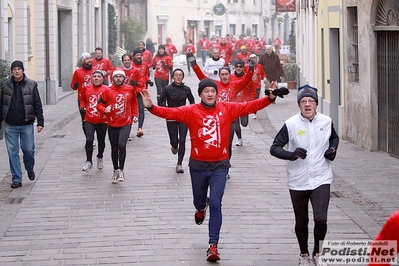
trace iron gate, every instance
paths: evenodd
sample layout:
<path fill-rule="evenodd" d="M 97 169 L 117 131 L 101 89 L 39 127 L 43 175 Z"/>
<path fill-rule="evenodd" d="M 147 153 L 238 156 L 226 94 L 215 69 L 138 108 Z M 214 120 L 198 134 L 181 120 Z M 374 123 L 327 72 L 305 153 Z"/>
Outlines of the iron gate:
<path fill-rule="evenodd" d="M 388 153 L 396 157 L 399 157 L 399 31 L 379 31 L 377 34 L 378 69 L 378 149 Z"/>

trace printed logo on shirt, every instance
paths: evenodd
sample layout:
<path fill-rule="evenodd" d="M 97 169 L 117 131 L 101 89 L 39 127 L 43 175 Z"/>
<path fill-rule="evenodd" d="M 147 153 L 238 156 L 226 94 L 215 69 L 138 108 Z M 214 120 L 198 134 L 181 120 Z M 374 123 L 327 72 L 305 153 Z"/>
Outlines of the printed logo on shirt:
<path fill-rule="evenodd" d="M 116 99 L 116 103 L 114 105 L 115 114 L 118 116 L 123 116 L 125 112 L 126 106 L 126 100 L 128 97 L 128 93 L 123 94 L 121 93 L 117 95 Z"/>
<path fill-rule="evenodd" d="M 210 149 L 208 148 L 214 147 L 219 148 L 221 140 L 220 135 L 220 120 L 219 115 L 215 115 L 217 116 L 206 116 L 203 120 L 203 127 L 199 129 L 198 134 L 199 137 L 204 139 L 204 145 L 205 149 Z"/>
<path fill-rule="evenodd" d="M 84 81 L 82 85 L 82 88 L 86 88 L 84 87 L 91 85 L 91 75 L 85 75 L 84 77 Z"/>
<path fill-rule="evenodd" d="M 225 102 L 229 101 L 229 91 L 227 90 L 221 90 L 219 96 L 219 102 Z"/>
<path fill-rule="evenodd" d="M 252 79 L 254 82 L 258 82 L 259 70 L 258 68 L 254 68 Z"/>
<path fill-rule="evenodd" d="M 157 67 L 156 65 L 157 70 L 155 70 L 159 73 L 161 73 L 165 72 L 165 70 L 163 66 L 162 62 L 166 62 L 163 60 L 161 60 L 157 62 Z"/>
<path fill-rule="evenodd" d="M 99 117 L 100 115 L 99 111 L 97 110 L 98 96 L 94 94 L 89 97 L 89 111 L 91 115 Z"/>
<path fill-rule="evenodd" d="M 301 128 L 298 132 L 298 135 L 302 137 L 303 136 L 305 135 L 306 131 L 302 129 Z"/>
<path fill-rule="evenodd" d="M 94 67 L 96 69 L 102 70 L 103 68 L 103 64 L 105 63 L 97 63 L 99 64 L 95 64 Z"/>

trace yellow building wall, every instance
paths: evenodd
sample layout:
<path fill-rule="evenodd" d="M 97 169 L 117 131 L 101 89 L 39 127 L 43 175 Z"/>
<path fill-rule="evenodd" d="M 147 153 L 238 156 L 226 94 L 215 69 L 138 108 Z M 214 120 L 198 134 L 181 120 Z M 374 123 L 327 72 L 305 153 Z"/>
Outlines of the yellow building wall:
<path fill-rule="evenodd" d="M 330 69 L 329 30 L 333 28 L 339 29 L 340 55 L 340 72 L 341 96 L 341 105 L 343 102 L 343 86 L 344 82 L 343 75 L 343 55 L 342 57 L 343 49 L 343 31 L 342 27 L 343 23 L 342 5 L 342 1 L 332 0 L 320 0 L 317 18 L 317 43 L 319 44 L 317 47 L 317 66 L 318 72 L 317 81 L 317 85 L 319 89 L 319 96 L 323 97 L 326 102 L 331 102 L 331 91 L 330 84 L 326 81 L 330 79 Z M 325 94 L 321 96 L 321 88 L 325 87 Z"/>

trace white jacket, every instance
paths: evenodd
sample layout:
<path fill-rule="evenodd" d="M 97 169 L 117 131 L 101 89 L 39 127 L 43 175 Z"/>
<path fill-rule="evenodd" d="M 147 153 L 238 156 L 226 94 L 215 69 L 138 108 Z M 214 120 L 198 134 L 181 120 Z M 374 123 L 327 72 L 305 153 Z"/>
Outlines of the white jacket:
<path fill-rule="evenodd" d="M 318 112 L 311 122 L 300 114 L 294 115 L 285 122 L 289 136 L 289 140 L 287 146 L 287 150 L 293 152 L 297 148 L 302 148 L 307 150 L 307 157 L 304 159 L 298 159 L 294 161 L 287 160 L 286 164 L 288 180 L 288 185 L 289 189 L 302 191 L 305 190 L 312 190 L 324 184 L 332 184 L 333 176 L 331 162 L 324 157 L 324 153 L 329 147 L 329 140 L 332 130 L 332 122 L 331 118 Z"/>

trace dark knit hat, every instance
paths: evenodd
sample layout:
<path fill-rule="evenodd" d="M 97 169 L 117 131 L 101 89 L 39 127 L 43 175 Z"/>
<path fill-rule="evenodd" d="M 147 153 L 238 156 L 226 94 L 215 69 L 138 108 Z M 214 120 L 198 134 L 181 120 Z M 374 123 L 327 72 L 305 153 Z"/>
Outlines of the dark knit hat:
<path fill-rule="evenodd" d="M 234 66 L 241 65 L 243 68 L 245 64 L 246 63 L 242 60 L 237 60 L 234 65 Z"/>
<path fill-rule="evenodd" d="M 135 49 L 133 52 L 133 56 L 134 56 L 139 53 L 141 53 L 143 52 L 139 49 Z"/>
<path fill-rule="evenodd" d="M 101 70 L 95 70 L 92 74 L 93 77 L 95 74 L 100 74 L 103 78 L 104 76 L 103 71 Z"/>
<path fill-rule="evenodd" d="M 316 104 L 318 104 L 318 100 L 317 89 L 308 85 L 304 85 L 304 86 L 298 88 L 298 93 L 297 98 L 298 104 L 302 98 L 305 97 L 309 97 L 313 98 L 316 102 Z"/>
<path fill-rule="evenodd" d="M 24 72 L 24 66 L 22 61 L 17 60 L 13 62 L 12 61 L 11 67 L 11 71 L 16 67 L 17 67 L 21 68 Z"/>
<path fill-rule="evenodd" d="M 175 69 L 174 69 L 172 73 L 172 77 L 173 77 L 175 72 L 177 71 L 181 71 L 184 79 L 184 71 L 182 69 L 178 68 L 177 68 Z"/>
<path fill-rule="evenodd" d="M 207 78 L 204 79 L 199 82 L 198 89 L 198 95 L 200 95 L 204 88 L 210 86 L 215 88 L 216 90 L 216 92 L 218 92 L 218 88 L 216 83 L 213 79 Z"/>
<path fill-rule="evenodd" d="M 165 51 L 165 46 L 162 44 L 160 44 L 158 48 L 158 51 L 160 49 L 164 49 Z"/>

